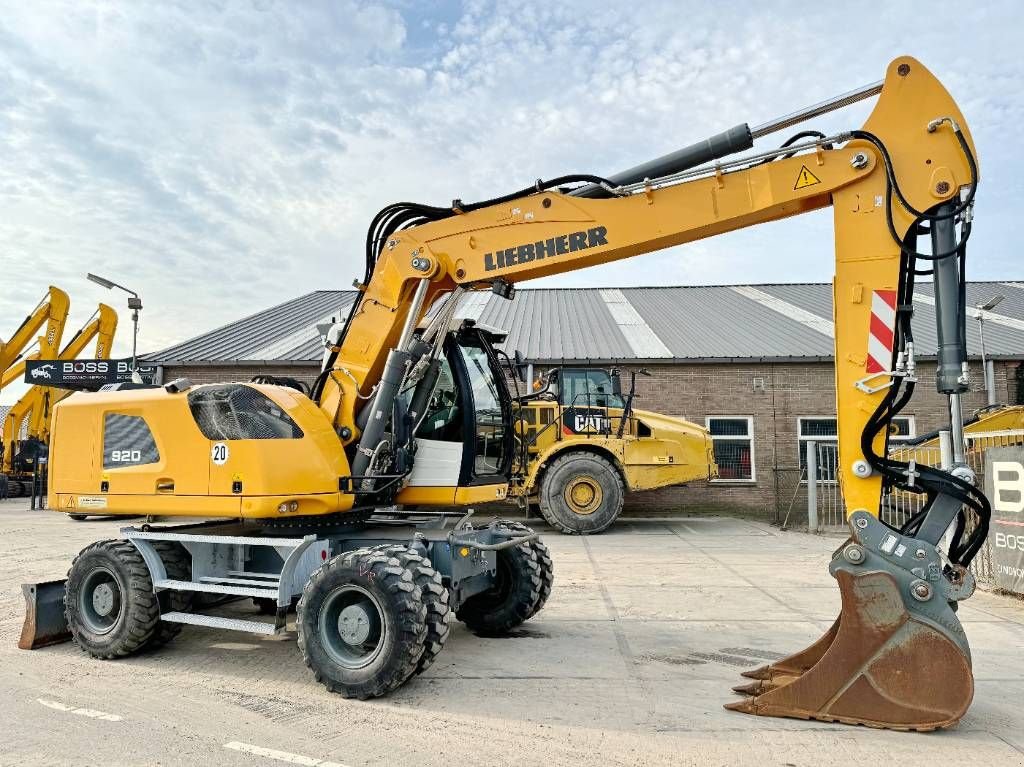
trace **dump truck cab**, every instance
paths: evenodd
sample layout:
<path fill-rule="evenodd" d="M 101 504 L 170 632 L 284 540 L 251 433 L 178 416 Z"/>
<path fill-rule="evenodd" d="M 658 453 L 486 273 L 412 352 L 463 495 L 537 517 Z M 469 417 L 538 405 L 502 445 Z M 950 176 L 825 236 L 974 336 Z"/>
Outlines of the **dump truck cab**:
<path fill-rule="evenodd" d="M 636 376 L 648 374 L 645 369 L 631 371 L 629 388 L 623 392 L 620 369 L 559 366 L 546 370 L 534 383 L 534 392 L 518 399 L 516 412 L 517 462 L 510 493 L 525 498 L 553 526 L 566 533 L 596 533 L 608 528 L 621 513 L 626 493 L 709 479 L 717 475 L 711 439 L 706 430 L 684 419 L 634 409 Z"/>

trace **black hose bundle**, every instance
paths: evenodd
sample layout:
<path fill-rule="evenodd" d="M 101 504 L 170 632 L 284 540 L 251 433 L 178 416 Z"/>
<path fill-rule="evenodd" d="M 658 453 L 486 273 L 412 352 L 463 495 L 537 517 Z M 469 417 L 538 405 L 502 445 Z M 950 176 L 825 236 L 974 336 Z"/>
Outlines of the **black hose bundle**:
<path fill-rule="evenodd" d="M 959 258 L 959 313 L 960 342 L 965 345 L 966 289 L 966 244 L 972 229 L 969 212 L 975 196 L 978 176 L 976 161 L 959 127 L 954 125 L 954 131 L 971 171 L 971 185 L 967 195 L 952 211 L 938 213 L 916 210 L 900 190 L 888 150 L 878 137 L 866 131 L 853 131 L 851 135 L 874 145 L 881 155 L 886 174 L 886 218 L 889 232 L 901 250 L 900 282 L 898 290 L 894 349 L 902 349 L 913 340 L 911 321 L 915 275 L 931 274 L 932 270 L 917 270 L 917 260 L 936 261 L 948 258 Z M 916 535 L 939 495 L 950 495 L 962 504 L 948 552 L 951 563 L 967 567 L 979 551 L 987 536 L 991 514 L 990 502 L 981 491 L 972 484 L 943 470 L 923 465 L 911 467 L 909 463 L 881 456 L 874 452 L 873 441 L 884 430 L 887 435 L 891 421 L 909 402 L 914 390 L 914 382 L 894 377 L 893 384 L 867 422 L 861 436 L 861 449 L 870 466 L 882 476 L 886 486 L 925 495 L 927 499 L 923 508 L 904 523 L 899 532 L 906 535 Z M 955 220 L 961 217 L 961 236 L 956 246 L 948 252 L 926 254 L 916 251 L 916 236 L 931 232 L 924 222 Z M 904 239 L 898 235 L 893 218 L 893 196 L 915 219 Z M 974 516 L 971 532 L 964 537 L 969 524 L 965 510 L 970 510 Z"/>

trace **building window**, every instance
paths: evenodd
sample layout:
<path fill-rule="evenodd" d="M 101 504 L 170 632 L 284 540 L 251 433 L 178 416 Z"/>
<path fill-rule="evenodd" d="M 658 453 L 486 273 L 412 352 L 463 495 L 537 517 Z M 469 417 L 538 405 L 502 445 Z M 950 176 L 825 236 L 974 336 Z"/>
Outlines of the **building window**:
<path fill-rule="evenodd" d="M 890 444 L 910 441 L 916 437 L 916 426 L 914 416 L 896 416 L 892 418 L 889 429 L 889 440 Z"/>
<path fill-rule="evenodd" d="M 837 422 L 835 417 L 800 417 L 798 423 L 800 467 L 803 474 L 807 466 L 807 443 L 813 440 L 817 447 L 817 476 L 819 481 L 834 482 L 838 480 L 838 465 Z M 916 436 L 916 427 L 914 416 L 897 416 L 892 419 L 889 434 L 890 445 L 911 440 Z"/>
<path fill-rule="evenodd" d="M 818 481 L 835 482 L 838 477 L 837 421 L 835 417 L 799 417 L 798 421 L 799 457 L 802 478 L 806 479 L 807 459 L 807 446 L 810 441 L 816 442 L 817 474 Z"/>
<path fill-rule="evenodd" d="M 707 417 L 706 424 L 713 442 L 714 455 L 718 468 L 718 481 L 736 481 L 753 482 L 756 476 L 755 471 L 752 417 L 731 417 Z"/>

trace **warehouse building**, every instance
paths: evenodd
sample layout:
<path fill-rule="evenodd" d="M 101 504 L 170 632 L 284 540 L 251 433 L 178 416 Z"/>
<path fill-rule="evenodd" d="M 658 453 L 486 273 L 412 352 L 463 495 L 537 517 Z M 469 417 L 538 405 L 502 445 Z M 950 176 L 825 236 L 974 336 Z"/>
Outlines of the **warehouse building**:
<path fill-rule="evenodd" d="M 737 510 L 773 514 L 790 501 L 799 484 L 806 442 L 834 443 L 836 421 L 833 376 L 832 288 L 828 283 L 589 289 L 520 289 L 511 302 L 487 292 L 471 295 L 461 313 L 508 331 L 506 351 L 518 350 L 537 370 L 560 364 L 645 368 L 652 375 L 638 378 L 636 407 L 684 417 L 710 429 L 721 473 L 718 480 L 631 496 L 628 509 L 635 512 Z M 351 291 L 315 291 L 146 357 L 161 367 L 163 380 L 184 376 L 196 383 L 248 379 L 258 375 L 290 376 L 309 382 L 316 376 L 323 351 L 319 326 L 345 317 L 355 294 Z M 983 305 L 999 294 L 1004 297 L 992 311 L 970 309 L 967 330 L 974 384 L 963 400 L 966 415 L 984 407 L 988 400 L 981 363 L 983 334 L 996 402 L 1024 403 L 1024 283 L 981 282 L 968 285 L 968 307 Z M 894 439 L 909 439 L 936 429 L 945 422 L 945 400 L 934 392 L 934 305 L 930 283 L 916 287 L 914 322 L 920 384 L 911 404 L 896 424 Z"/>

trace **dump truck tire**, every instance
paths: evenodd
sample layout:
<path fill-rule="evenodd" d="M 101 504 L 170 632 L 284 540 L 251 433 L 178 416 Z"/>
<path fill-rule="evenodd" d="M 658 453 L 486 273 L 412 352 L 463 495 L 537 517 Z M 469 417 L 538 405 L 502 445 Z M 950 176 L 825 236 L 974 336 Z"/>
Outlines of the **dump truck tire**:
<path fill-rule="evenodd" d="M 342 554 L 330 560 L 316 571 L 305 585 L 297 609 L 298 644 L 304 660 L 318 682 L 344 697 L 366 699 L 383 695 L 400 686 L 415 673 L 427 638 L 427 609 L 413 572 L 396 559 L 378 548 L 364 548 Z"/>
<path fill-rule="evenodd" d="M 153 547 L 159 554 L 164 565 L 168 578 L 172 580 L 192 581 L 191 564 L 191 554 L 178 542 L 153 542 Z M 195 596 L 192 592 L 164 591 L 159 595 L 159 599 L 164 601 L 161 605 L 161 612 L 191 612 Z M 180 634 L 185 624 L 168 622 L 161 620 L 147 646 L 149 648 L 154 649 L 164 645 Z"/>
<path fill-rule="evenodd" d="M 541 513 L 548 524 L 566 534 L 592 534 L 604 531 L 614 523 L 622 511 L 624 499 L 624 489 L 621 477 L 613 464 L 603 457 L 587 452 L 571 452 L 556 458 L 542 476 L 539 496 Z"/>
<path fill-rule="evenodd" d="M 476 633 L 483 636 L 501 636 L 507 634 L 534 615 L 546 599 L 544 595 L 544 576 L 537 552 L 530 542 L 496 552 L 497 568 L 493 588 L 469 598 L 457 610 L 456 617 Z M 524 526 L 518 526 L 528 531 Z"/>
<path fill-rule="evenodd" d="M 452 617 L 449 601 L 449 590 L 444 587 L 441 576 L 433 567 L 429 559 L 402 545 L 386 544 L 376 548 L 396 559 L 413 574 L 414 583 L 421 589 L 421 597 L 427 609 L 426 620 L 427 631 L 423 653 L 418 662 L 414 673 L 420 674 L 430 667 L 443 648 L 449 636 Z"/>
<path fill-rule="evenodd" d="M 96 658 L 109 659 L 131 655 L 147 646 L 156 634 L 160 612 L 159 601 L 153 591 L 151 576 L 140 553 L 130 542 L 122 540 L 106 540 L 89 545 L 75 558 L 68 573 L 65 597 L 65 614 L 72 637 L 81 649 Z"/>

